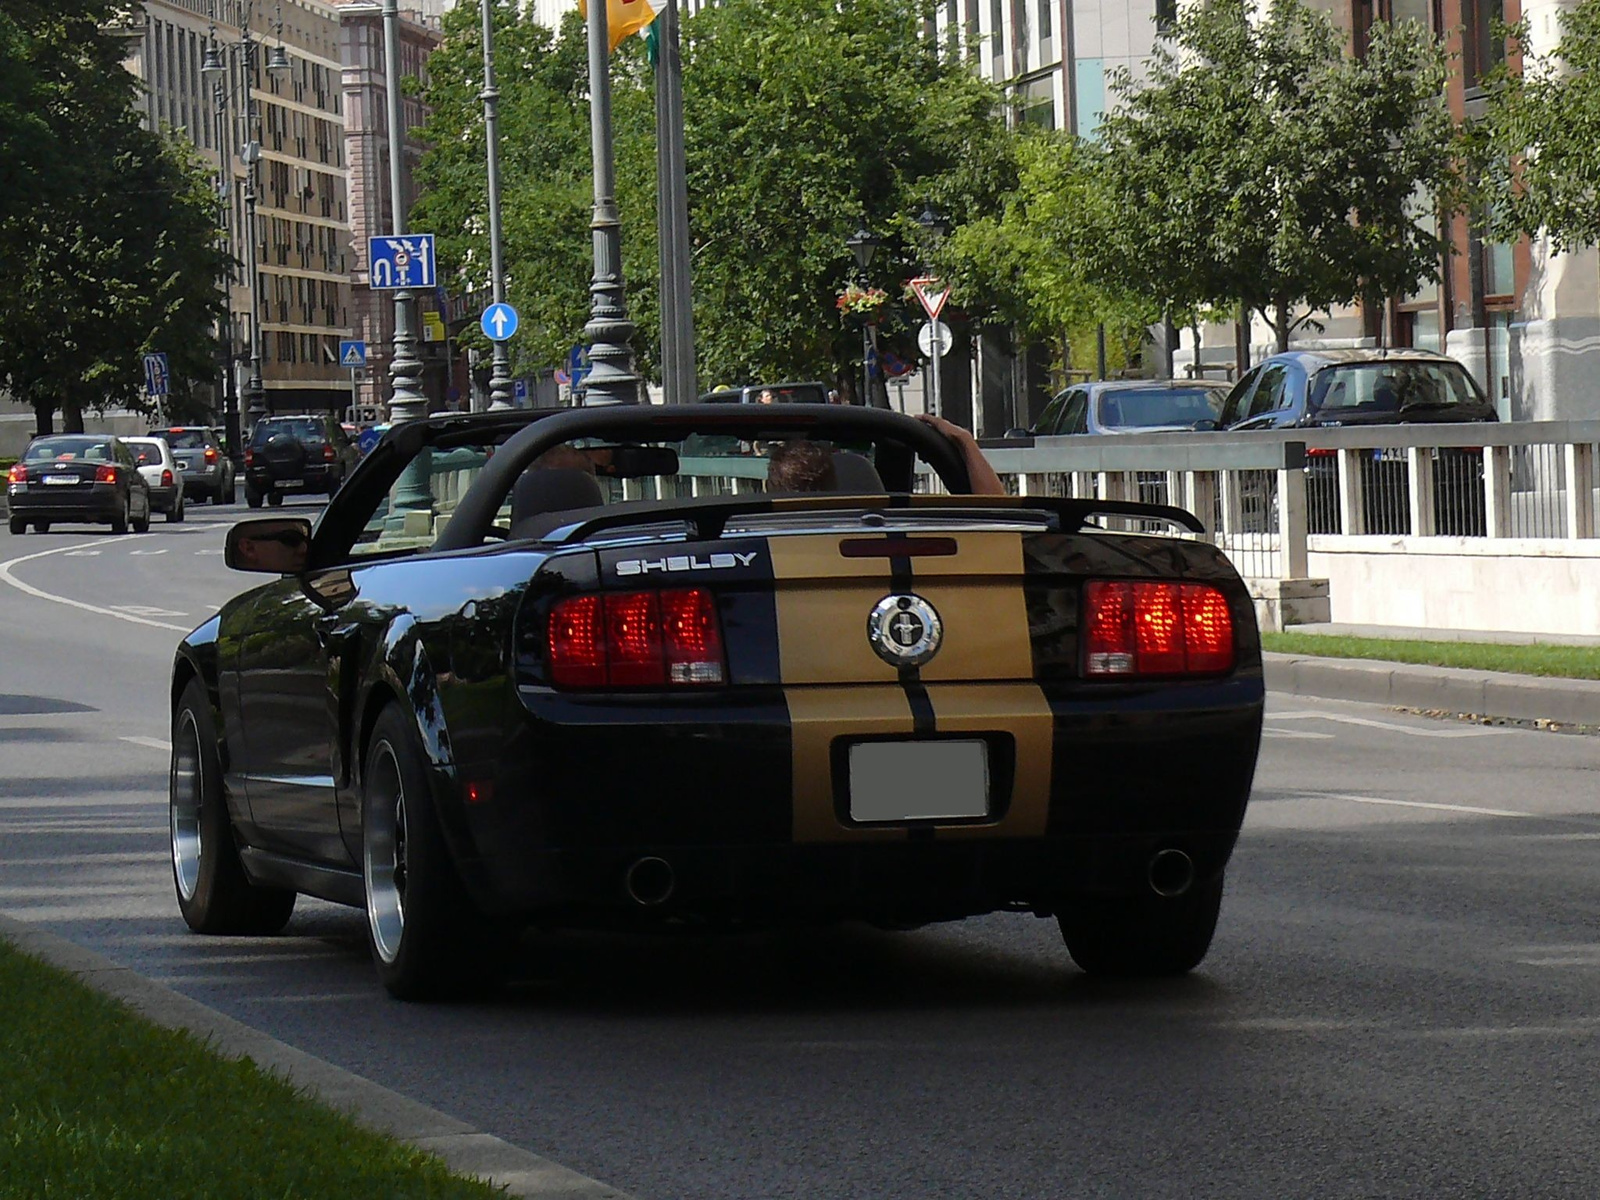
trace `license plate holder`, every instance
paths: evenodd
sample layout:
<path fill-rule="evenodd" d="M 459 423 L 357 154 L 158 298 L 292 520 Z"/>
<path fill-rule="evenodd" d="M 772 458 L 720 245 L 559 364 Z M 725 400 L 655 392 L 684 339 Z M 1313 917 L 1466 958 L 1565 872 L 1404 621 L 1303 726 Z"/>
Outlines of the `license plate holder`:
<path fill-rule="evenodd" d="M 859 824 L 984 820 L 990 815 L 989 747 L 985 739 L 905 740 L 857 742 L 848 747 L 849 818 Z"/>
<path fill-rule="evenodd" d="M 58 486 L 77 485 L 80 481 L 78 475 L 45 475 L 42 482 L 47 485 Z"/>
<path fill-rule="evenodd" d="M 277 480 L 274 485 L 277 489 L 289 490 L 303 488 L 305 482 L 301 480 Z"/>

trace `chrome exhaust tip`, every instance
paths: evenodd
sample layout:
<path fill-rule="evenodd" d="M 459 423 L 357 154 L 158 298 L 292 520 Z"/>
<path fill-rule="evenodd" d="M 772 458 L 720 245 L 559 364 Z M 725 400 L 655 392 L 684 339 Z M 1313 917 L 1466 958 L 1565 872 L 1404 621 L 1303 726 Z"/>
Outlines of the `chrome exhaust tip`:
<path fill-rule="evenodd" d="M 1193 884 L 1195 875 L 1194 865 L 1189 855 L 1180 850 L 1168 848 L 1157 852 L 1150 860 L 1147 871 L 1147 877 L 1150 888 L 1158 895 L 1167 898 L 1179 897 L 1188 891 Z"/>
<path fill-rule="evenodd" d="M 665 903 L 672 895 L 675 889 L 675 873 L 668 862 L 658 857 L 642 857 L 628 868 L 625 877 L 625 888 L 630 898 L 642 907 L 656 907 Z"/>

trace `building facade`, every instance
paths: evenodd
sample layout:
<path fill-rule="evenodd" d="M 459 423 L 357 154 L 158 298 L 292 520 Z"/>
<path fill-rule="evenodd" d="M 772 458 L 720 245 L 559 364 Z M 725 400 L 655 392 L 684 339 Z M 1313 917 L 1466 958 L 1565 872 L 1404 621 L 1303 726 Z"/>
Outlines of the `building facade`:
<path fill-rule="evenodd" d="M 128 66 L 145 83 L 144 116 L 149 125 L 185 136 L 220 175 L 219 198 L 228 245 L 239 267 L 229 289 L 230 320 L 218 336 L 230 349 L 236 394 L 242 397 L 252 349 L 259 349 L 267 412 L 345 408 L 349 403 L 350 379 L 338 365 L 338 342 L 350 335 L 352 314 L 350 232 L 337 10 L 318 0 L 287 0 L 283 3 L 242 0 L 145 0 L 143 38 L 134 44 Z M 261 345 L 251 347 L 251 293 L 244 267 L 254 234 Z M 246 146 L 260 150 L 254 169 L 254 221 L 248 212 Z M 202 73 L 207 48 L 218 50 L 224 69 L 219 76 Z M 255 50 L 247 59 L 243 43 L 247 28 Z"/>

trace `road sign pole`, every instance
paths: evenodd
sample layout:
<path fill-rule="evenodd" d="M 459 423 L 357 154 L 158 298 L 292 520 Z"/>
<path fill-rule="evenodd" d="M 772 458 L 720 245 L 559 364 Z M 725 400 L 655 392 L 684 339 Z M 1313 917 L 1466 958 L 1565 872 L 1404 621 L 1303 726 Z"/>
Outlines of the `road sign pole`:
<path fill-rule="evenodd" d="M 493 303 L 499 304 L 505 301 L 505 285 L 502 238 L 498 122 L 498 91 L 494 74 L 492 0 L 480 0 L 482 29 L 483 87 L 480 96 L 484 106 L 488 187 L 487 195 L 491 266 L 491 286 Z M 504 339 L 491 342 L 492 358 L 489 386 L 490 412 L 512 408 L 512 386 L 509 361 L 509 345 Z"/>
<path fill-rule="evenodd" d="M 403 173 L 405 129 L 401 96 L 400 45 L 401 34 L 398 0 L 383 0 L 381 12 L 383 21 L 392 227 L 396 239 L 407 231 Z M 394 295 L 395 324 L 390 372 L 392 387 L 389 414 L 391 424 L 426 415 L 426 399 L 420 391 L 421 363 L 416 354 L 416 334 L 412 319 L 414 293 L 404 287 Z M 425 448 L 414 457 L 397 482 L 392 497 L 388 525 L 397 532 L 407 529 L 409 513 L 431 515 L 433 506 L 430 485 L 431 455 Z"/>
<path fill-rule="evenodd" d="M 931 412 L 937 416 L 942 416 L 941 387 L 941 369 L 943 341 L 935 337 L 933 341 L 931 360 Z"/>

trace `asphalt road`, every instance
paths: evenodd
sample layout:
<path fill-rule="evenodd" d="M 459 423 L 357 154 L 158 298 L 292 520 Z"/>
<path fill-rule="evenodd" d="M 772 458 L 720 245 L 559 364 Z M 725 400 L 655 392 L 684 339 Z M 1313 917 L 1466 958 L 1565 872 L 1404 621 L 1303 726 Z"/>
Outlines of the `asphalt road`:
<path fill-rule="evenodd" d="M 493 1002 L 452 1008 L 392 1003 L 374 982 L 357 912 L 305 901 L 282 938 L 204 939 L 186 933 L 172 899 L 165 837 L 166 683 L 172 643 L 243 582 L 221 566 L 222 521 L 242 510 L 194 508 L 184 525 L 121 538 L 86 530 L 0 539 L 0 910 L 69 937 L 271 1034 L 645 1200 L 999 1197 L 1572 1197 L 1592 1194 L 1600 1156 L 1593 1138 L 1600 1091 L 1600 739 L 1444 723 L 1365 706 L 1275 697 L 1255 796 L 1211 956 L 1193 977 L 1150 985 L 1098 985 L 1075 972 L 1051 923 L 1014 915 L 896 935 L 859 928 L 714 939 L 571 935 L 528 942 L 524 980 Z"/>

